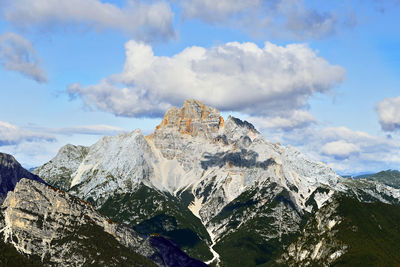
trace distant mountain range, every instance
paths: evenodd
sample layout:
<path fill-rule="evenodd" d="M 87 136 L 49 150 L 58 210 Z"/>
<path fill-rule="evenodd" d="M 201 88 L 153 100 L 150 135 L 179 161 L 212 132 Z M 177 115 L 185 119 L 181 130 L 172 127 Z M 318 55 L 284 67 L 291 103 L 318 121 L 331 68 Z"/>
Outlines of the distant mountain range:
<path fill-rule="evenodd" d="M 387 171 L 383 171 L 373 174 L 369 174 L 361 175 L 353 177 L 355 179 L 366 179 L 376 181 L 399 189 L 400 187 L 400 171 L 396 170 L 385 170 Z"/>
<path fill-rule="evenodd" d="M 65 266 L 137 266 L 205 266 L 203 262 L 212 266 L 397 266 L 400 260 L 400 190 L 393 185 L 378 179 L 344 179 L 326 165 L 312 161 L 295 149 L 268 142 L 250 123 L 233 117 L 224 120 L 216 109 L 194 100 L 187 100 L 182 107 L 169 109 L 160 124 L 151 135 L 145 136 L 139 130 L 103 138 L 90 147 L 68 145 L 63 147 L 53 159 L 33 171 L 49 185 L 23 178 L 3 202 L 0 234 L 6 248 L 12 250 L 12 255 L 23 255 L 22 260 L 35 260 L 36 264 L 52 265 L 59 263 Z"/>

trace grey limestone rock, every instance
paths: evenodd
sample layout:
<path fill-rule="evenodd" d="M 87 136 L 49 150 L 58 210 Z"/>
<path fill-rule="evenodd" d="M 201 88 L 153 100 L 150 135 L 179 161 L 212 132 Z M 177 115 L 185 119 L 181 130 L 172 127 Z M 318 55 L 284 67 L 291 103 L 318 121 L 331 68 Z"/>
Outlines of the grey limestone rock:
<path fill-rule="evenodd" d="M 72 174 L 76 171 L 88 152 L 88 147 L 71 145 L 71 143 L 62 147 L 57 154 L 52 160 L 37 168 L 33 170 L 33 173 L 37 175 L 46 179 L 48 183 L 59 188 L 63 190 L 67 190 L 70 188 L 72 180 Z"/>

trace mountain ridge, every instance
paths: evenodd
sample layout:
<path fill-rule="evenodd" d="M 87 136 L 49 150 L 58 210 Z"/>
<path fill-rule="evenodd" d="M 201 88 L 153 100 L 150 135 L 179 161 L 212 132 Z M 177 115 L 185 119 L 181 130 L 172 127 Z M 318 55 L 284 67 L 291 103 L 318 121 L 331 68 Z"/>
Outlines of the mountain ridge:
<path fill-rule="evenodd" d="M 112 196 L 134 194 L 140 190 L 151 192 L 153 200 L 164 208 L 159 211 L 156 206 L 146 204 L 146 196 L 141 200 L 135 197 L 130 201 L 139 202 L 137 207 L 148 207 L 135 209 L 124 209 L 124 219 L 120 215 L 118 211 L 109 211 L 110 218 L 129 220 L 132 227 L 146 221 L 148 227 L 170 234 L 174 231 L 182 231 L 189 225 L 189 230 L 197 233 L 198 239 L 193 246 L 178 242 L 179 236 L 174 238 L 188 254 L 211 264 L 226 266 L 238 259 L 236 253 L 227 253 L 227 251 L 241 251 L 233 245 L 245 242 L 247 235 L 256 237 L 249 244 L 258 244 L 261 250 L 251 248 L 247 249 L 248 263 L 258 264 L 272 261 L 293 241 L 310 216 L 327 204 L 333 196 L 344 193 L 360 201 L 376 201 L 398 205 L 400 198 L 400 191 L 375 182 L 349 180 L 341 177 L 325 164 L 313 162 L 293 147 L 287 147 L 269 142 L 249 123 L 230 116 L 225 120 L 220 116 L 219 111 L 195 100 L 187 100 L 181 109 L 174 107 L 167 111 L 163 119 L 152 134 L 144 137 L 140 130 L 111 137 L 104 137 L 95 144 L 89 147 L 87 154 L 69 178 L 71 182 L 69 192 L 92 203 L 97 209 L 102 210 L 105 204 L 122 208 L 125 204 Z M 165 228 L 159 218 L 168 218 L 172 216 L 172 224 Z M 54 160 L 52 168 L 56 169 L 60 166 Z M 198 217 L 203 227 L 194 223 Z M 210 248 L 208 254 L 203 250 L 206 245 Z M 175 201 L 181 202 L 178 206 L 171 204 Z M 36 172 L 40 172 L 43 167 L 39 167 Z M 186 214 L 189 210 L 193 215 Z M 51 176 L 44 179 L 51 180 Z M 269 225 L 268 229 L 262 225 Z"/>
<path fill-rule="evenodd" d="M 399 189 L 400 187 L 400 171 L 396 170 L 384 170 L 386 171 L 382 171 L 375 173 L 374 173 L 367 175 L 362 175 L 354 177 L 356 179 L 365 179 L 380 182 L 386 185 Z"/>
<path fill-rule="evenodd" d="M 47 183 L 38 176 L 31 173 L 22 167 L 16 159 L 11 155 L 4 153 L 0 153 L 0 205 L 4 201 L 9 191 L 13 191 L 16 185 L 22 178 L 26 178 L 37 181 L 43 183 Z"/>
<path fill-rule="evenodd" d="M 65 266 L 186 266 L 206 266 L 199 261 L 190 258 L 184 253 L 172 242 L 164 238 L 155 236 L 141 237 L 136 231 L 125 225 L 114 222 L 105 216 L 97 212 L 90 203 L 72 196 L 61 190 L 23 177 L 17 184 L 14 190 L 9 192 L 0 210 L 0 235 L 4 243 L 12 245 L 17 251 L 38 263 L 48 266 L 60 265 Z"/>

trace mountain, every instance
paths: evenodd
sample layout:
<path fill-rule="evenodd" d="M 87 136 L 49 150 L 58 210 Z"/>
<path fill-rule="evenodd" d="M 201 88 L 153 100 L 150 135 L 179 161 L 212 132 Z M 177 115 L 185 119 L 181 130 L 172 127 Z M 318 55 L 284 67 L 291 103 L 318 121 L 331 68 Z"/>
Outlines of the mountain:
<path fill-rule="evenodd" d="M 8 192 L 14 190 L 15 186 L 20 179 L 25 178 L 45 183 L 40 177 L 29 172 L 22 167 L 15 159 L 12 155 L 6 154 L 0 152 L 0 205 L 6 197 Z"/>
<path fill-rule="evenodd" d="M 41 261 L 46 265 L 80 266 L 86 263 L 114 266 L 123 263 L 125 255 L 128 262 L 135 263 L 135 266 L 153 266 L 151 261 L 129 249 L 129 247 L 136 249 L 140 247 L 142 239 L 132 231 L 122 228 L 103 217 L 92 209 L 89 205 L 78 199 L 71 197 L 64 192 L 30 180 L 22 179 L 16 186 L 14 191 L 9 193 L 2 206 L 1 219 L 1 231 L 4 241 L 11 244 L 23 254 Z M 144 248 L 146 254 L 155 253 L 149 248 Z"/>
<path fill-rule="evenodd" d="M 382 171 L 377 173 L 366 176 L 358 176 L 354 178 L 359 179 L 361 179 L 362 178 L 375 181 L 400 189 L 400 172 L 396 170 L 385 170 L 387 171 Z"/>
<path fill-rule="evenodd" d="M 196 100 L 187 100 L 181 108 L 170 108 L 152 134 L 145 136 L 139 130 L 110 137 L 104 137 L 81 154 L 83 158 L 77 157 L 74 146 L 63 147 L 57 157 L 34 171 L 48 182 L 55 185 L 61 178 L 63 187 L 67 192 L 91 203 L 101 213 L 113 220 L 126 224 L 146 237 L 156 234 L 169 238 L 191 256 L 212 265 L 227 266 L 262 266 L 275 265 L 285 259 L 293 266 L 301 264 L 299 258 L 287 249 L 301 242 L 310 242 L 311 250 L 323 245 L 301 237 L 306 228 L 314 232 L 312 222 L 319 220 L 318 214 L 326 207 L 335 207 L 336 199 L 343 196 L 359 203 L 383 203 L 396 209 L 400 202 L 400 190 L 372 181 L 345 179 L 339 176 L 325 164 L 312 161 L 292 147 L 287 147 L 269 142 L 249 123 L 230 116 L 225 121 L 220 115 L 219 111 Z M 349 253 L 359 253 L 344 249 L 339 252 L 328 250 L 319 264 L 328 265 L 340 262 Z M 343 246 L 351 246 L 351 240 L 342 239 Z M 378 247 L 377 251 L 370 250 L 371 255 L 381 252 Z M 66 175 L 57 176 L 63 170 Z M 344 218 L 348 215 L 339 214 Z"/>
<path fill-rule="evenodd" d="M 83 146 L 76 146 L 69 144 L 60 149 L 56 156 L 49 162 L 38 168 L 33 169 L 32 172 L 41 177 L 47 177 L 48 183 L 53 185 L 60 189 L 64 190 L 68 190 L 71 186 L 71 182 L 70 178 L 73 172 L 77 169 L 84 158 L 88 152 L 88 148 Z"/>
<path fill-rule="evenodd" d="M 70 195 L 63 191 L 29 179 L 21 179 L 17 184 L 13 192 L 9 192 L 2 206 L 0 214 L 0 231 L 3 242 L 12 245 L 18 251 L 36 263 L 51 266 L 59 265 L 68 266 L 206 266 L 200 262 L 190 258 L 172 243 L 161 237 L 154 237 L 144 238 L 130 228 L 122 224 L 117 224 L 99 213 L 88 203 Z"/>
<path fill-rule="evenodd" d="M 284 253 L 278 261 L 284 266 L 328 266 L 332 265 L 337 266 L 397 266 L 400 261 L 400 226 L 398 222 L 400 221 L 400 206 L 396 205 L 391 205 L 380 202 L 360 202 L 356 199 L 343 194 L 339 194 L 334 196 L 331 202 L 317 211 L 309 220 L 300 234 L 292 244 L 286 248 Z"/>

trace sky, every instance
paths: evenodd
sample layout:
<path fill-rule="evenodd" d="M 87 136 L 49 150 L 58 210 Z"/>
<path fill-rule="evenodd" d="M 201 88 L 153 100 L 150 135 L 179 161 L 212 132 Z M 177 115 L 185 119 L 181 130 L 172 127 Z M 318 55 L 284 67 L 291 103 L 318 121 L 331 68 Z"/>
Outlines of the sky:
<path fill-rule="evenodd" d="M 66 144 L 91 145 L 105 135 L 115 135 L 122 131 L 131 131 L 138 128 L 145 134 L 151 133 L 167 109 L 173 106 L 181 106 L 186 99 L 196 99 L 219 109 L 224 116 L 232 115 L 251 122 L 268 140 L 297 148 L 313 160 L 324 162 L 340 174 L 353 174 L 400 168 L 400 26 L 400 0 L 328 0 L 324 1 L 280 0 L 147 0 L 0 0 L 0 152 L 12 154 L 24 166 L 29 168 L 41 165 L 55 156 L 59 148 Z"/>

